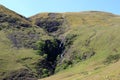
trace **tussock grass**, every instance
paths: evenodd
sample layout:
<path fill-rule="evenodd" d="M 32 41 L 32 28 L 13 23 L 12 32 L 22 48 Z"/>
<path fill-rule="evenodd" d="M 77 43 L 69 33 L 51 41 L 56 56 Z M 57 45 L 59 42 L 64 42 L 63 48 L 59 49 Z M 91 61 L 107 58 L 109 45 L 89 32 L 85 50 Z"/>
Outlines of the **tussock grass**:
<path fill-rule="evenodd" d="M 65 59 L 75 60 L 79 62 L 80 63 L 74 64 L 71 68 L 67 68 L 66 70 L 61 71 L 58 73 L 50 77 L 41 79 L 39 80 L 108 80 L 106 79 L 115 80 L 119 80 L 120 68 L 119 70 L 120 64 L 119 66 L 120 61 L 118 60 L 114 62 L 114 61 L 108 65 L 105 65 L 104 62 L 107 58 L 108 60 L 109 55 L 113 55 L 120 54 L 120 45 L 119 40 L 120 42 L 120 35 L 119 37 L 120 31 L 120 21 L 119 17 L 109 13 L 93 12 L 83 12 L 81 13 L 66 13 L 64 14 L 66 19 L 69 24 L 69 28 L 70 27 L 62 36 L 66 36 L 72 34 L 73 34 L 77 35 L 67 53 L 64 58 Z M 85 60 L 81 61 L 82 60 L 77 60 L 77 58 L 79 59 L 85 51 L 86 52 L 90 50 L 93 50 L 95 53 L 95 55 Z M 78 56 L 74 57 L 72 57 L 76 55 Z M 71 58 L 73 59 L 70 59 Z"/>

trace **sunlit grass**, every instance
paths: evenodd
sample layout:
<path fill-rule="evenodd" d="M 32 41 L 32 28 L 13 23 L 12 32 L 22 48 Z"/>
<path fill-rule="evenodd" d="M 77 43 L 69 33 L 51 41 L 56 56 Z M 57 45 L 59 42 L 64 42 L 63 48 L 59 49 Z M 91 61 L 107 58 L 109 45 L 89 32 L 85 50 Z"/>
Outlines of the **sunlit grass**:
<path fill-rule="evenodd" d="M 105 65 L 104 62 L 109 55 L 120 54 L 120 45 L 119 40 L 120 42 L 120 35 L 119 37 L 120 31 L 120 27 L 119 25 L 120 19 L 111 14 L 101 13 L 92 13 L 90 14 L 89 12 L 85 13 L 84 12 L 82 13 L 67 13 L 63 14 L 65 15 L 70 27 L 68 31 L 63 34 L 63 35 L 74 34 L 79 35 L 75 39 L 70 50 L 71 52 L 75 51 L 75 53 L 72 53 L 72 54 L 81 56 L 80 55 L 81 49 L 84 53 L 84 51 L 88 50 L 88 48 L 92 48 L 95 52 L 95 55 L 88 59 L 84 61 L 82 61 L 76 64 L 74 64 L 74 66 L 65 70 L 59 72 L 52 76 L 47 78 L 41 79 L 39 80 L 110 80 L 119 80 L 120 68 L 119 70 L 120 64 L 119 66 L 120 61 L 116 62 L 117 63 L 112 63 L 108 65 Z M 88 40 L 91 35 L 93 35 L 90 39 L 90 43 L 88 47 L 85 46 L 86 40 Z M 85 21 L 82 20 L 84 19 Z"/>

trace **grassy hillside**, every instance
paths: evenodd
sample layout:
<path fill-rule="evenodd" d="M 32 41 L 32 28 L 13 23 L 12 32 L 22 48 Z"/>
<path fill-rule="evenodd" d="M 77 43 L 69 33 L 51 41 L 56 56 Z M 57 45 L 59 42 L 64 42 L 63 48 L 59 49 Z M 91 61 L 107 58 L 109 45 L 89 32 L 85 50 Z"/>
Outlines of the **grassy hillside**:
<path fill-rule="evenodd" d="M 120 16 L 110 13 L 95 11 L 90 11 L 74 13 L 46 13 L 38 14 L 29 18 L 26 18 L 8 9 L 3 6 L 0 6 L 0 79 L 3 80 L 29 80 L 29 79 L 33 80 L 37 80 L 37 78 L 42 78 L 44 79 L 39 79 L 42 80 L 119 80 L 120 78 L 120 68 L 119 70 L 120 64 L 120 42 L 119 44 L 120 38 Z M 53 74 L 55 75 L 51 76 L 49 76 Z M 49 78 L 44 78 L 42 77 L 47 77 Z"/>
<path fill-rule="evenodd" d="M 36 66 L 37 68 L 38 63 L 43 59 L 43 57 L 37 54 L 36 45 L 37 41 L 44 40 L 52 38 L 53 37 L 49 37 L 48 35 L 43 29 L 39 28 L 36 26 L 35 25 L 33 26 L 28 19 L 8 9 L 3 6 L 0 6 L 0 80 L 18 80 L 32 79 L 36 80 L 38 76 L 38 72 Z"/>
<path fill-rule="evenodd" d="M 119 66 L 120 60 L 119 62 L 120 56 L 120 45 L 119 43 L 120 37 L 115 35 L 118 35 L 120 31 L 119 26 L 109 27 L 110 28 L 106 27 L 98 26 L 100 27 L 80 27 L 74 31 L 75 34 L 75 32 L 80 35 L 75 39 L 72 45 L 71 47 L 70 45 L 70 49 L 68 49 L 67 53 L 65 53 L 63 60 L 63 61 L 65 60 L 66 62 L 62 64 L 58 65 L 58 70 L 61 70 L 61 68 L 66 69 L 66 70 L 61 71 L 53 76 L 49 77 L 50 78 L 40 79 L 41 80 L 77 80 L 108 80 L 106 79 L 115 80 L 119 80 L 120 68 L 119 70 L 120 64 Z M 90 37 L 90 41 L 89 45 L 86 46 L 86 42 L 89 38 L 90 36 L 94 34 L 94 30 L 96 30 L 97 31 L 95 35 L 91 38 Z M 64 64 L 68 62 L 66 61 L 70 61 L 74 64 L 66 65 Z M 91 50 L 95 52 L 95 54 L 91 56 Z M 84 59 L 83 56 L 86 56 Z M 72 31 L 71 33 L 73 33 Z"/>
<path fill-rule="evenodd" d="M 17 48 L 12 48 L 12 46 L 10 40 L 9 40 L 6 38 L 4 33 L 2 32 L 4 31 L 0 31 L 1 36 L 0 37 L 0 46 L 1 44 L 0 49 L 0 65 L 1 63 L 0 68 L 0 79 L 3 77 L 9 76 L 11 72 L 17 70 L 21 69 L 25 69 L 29 68 L 27 67 L 28 65 L 30 69 L 34 67 L 35 66 L 31 64 L 34 64 L 36 61 L 37 63 L 38 58 L 39 60 L 40 58 L 39 56 L 34 54 L 35 52 L 31 49 L 25 49 L 23 48 L 18 50 Z"/>
<path fill-rule="evenodd" d="M 2 5 L 0 5 L 0 13 L 2 14 L 3 13 L 5 18 L 5 16 L 9 17 L 13 17 L 18 19 L 22 21 L 20 22 L 24 22 L 29 23 L 29 21 L 27 20 L 28 19 L 23 16 L 19 14 L 18 14 L 15 12 L 9 9 Z M 2 18 L 2 15 L 1 16 Z"/>
<path fill-rule="evenodd" d="M 109 13 L 103 12 L 89 11 L 91 12 L 72 13 L 63 13 L 62 16 L 64 19 L 64 23 L 62 24 L 62 28 L 64 29 L 63 33 L 59 35 L 59 39 L 61 39 L 66 47 L 62 55 L 58 61 L 57 67 L 56 68 L 56 72 L 59 72 L 53 76 L 49 77 L 50 78 L 40 79 L 41 80 L 85 80 L 104 80 L 108 79 L 113 80 L 119 80 L 120 69 L 119 69 L 120 49 L 120 45 L 119 43 L 120 39 L 119 35 L 120 31 L 120 16 Z"/>

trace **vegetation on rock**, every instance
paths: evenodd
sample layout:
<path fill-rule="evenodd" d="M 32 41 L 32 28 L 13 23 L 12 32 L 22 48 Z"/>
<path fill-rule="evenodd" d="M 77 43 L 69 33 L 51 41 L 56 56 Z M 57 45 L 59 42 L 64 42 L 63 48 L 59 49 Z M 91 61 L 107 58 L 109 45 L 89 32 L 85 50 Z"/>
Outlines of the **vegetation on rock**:
<path fill-rule="evenodd" d="M 73 79 L 80 80 L 107 80 L 105 79 L 119 80 L 120 68 L 119 70 L 120 64 L 120 42 L 119 44 L 120 38 L 120 16 L 109 13 L 96 11 L 92 11 L 75 13 L 46 13 L 38 14 L 29 18 L 26 18 L 8 9 L 3 6 L 0 6 L 0 80 L 37 80 L 35 79 L 46 77 L 55 74 L 54 76 L 43 79 L 46 80 L 75 80 Z"/>

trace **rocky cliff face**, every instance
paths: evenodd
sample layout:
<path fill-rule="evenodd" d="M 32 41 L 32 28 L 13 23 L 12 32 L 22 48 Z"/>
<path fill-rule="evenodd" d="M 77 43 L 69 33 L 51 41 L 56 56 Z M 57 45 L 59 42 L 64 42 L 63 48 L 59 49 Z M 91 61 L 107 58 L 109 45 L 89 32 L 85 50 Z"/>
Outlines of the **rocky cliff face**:
<path fill-rule="evenodd" d="M 57 13 L 48 13 L 44 14 L 45 13 L 41 14 L 39 16 L 39 14 L 32 17 L 30 19 L 33 23 L 34 24 L 42 28 L 46 31 L 50 33 L 57 31 L 62 25 L 64 21 L 64 19 L 62 15 L 63 14 Z M 42 15 L 44 16 L 41 16 Z"/>

